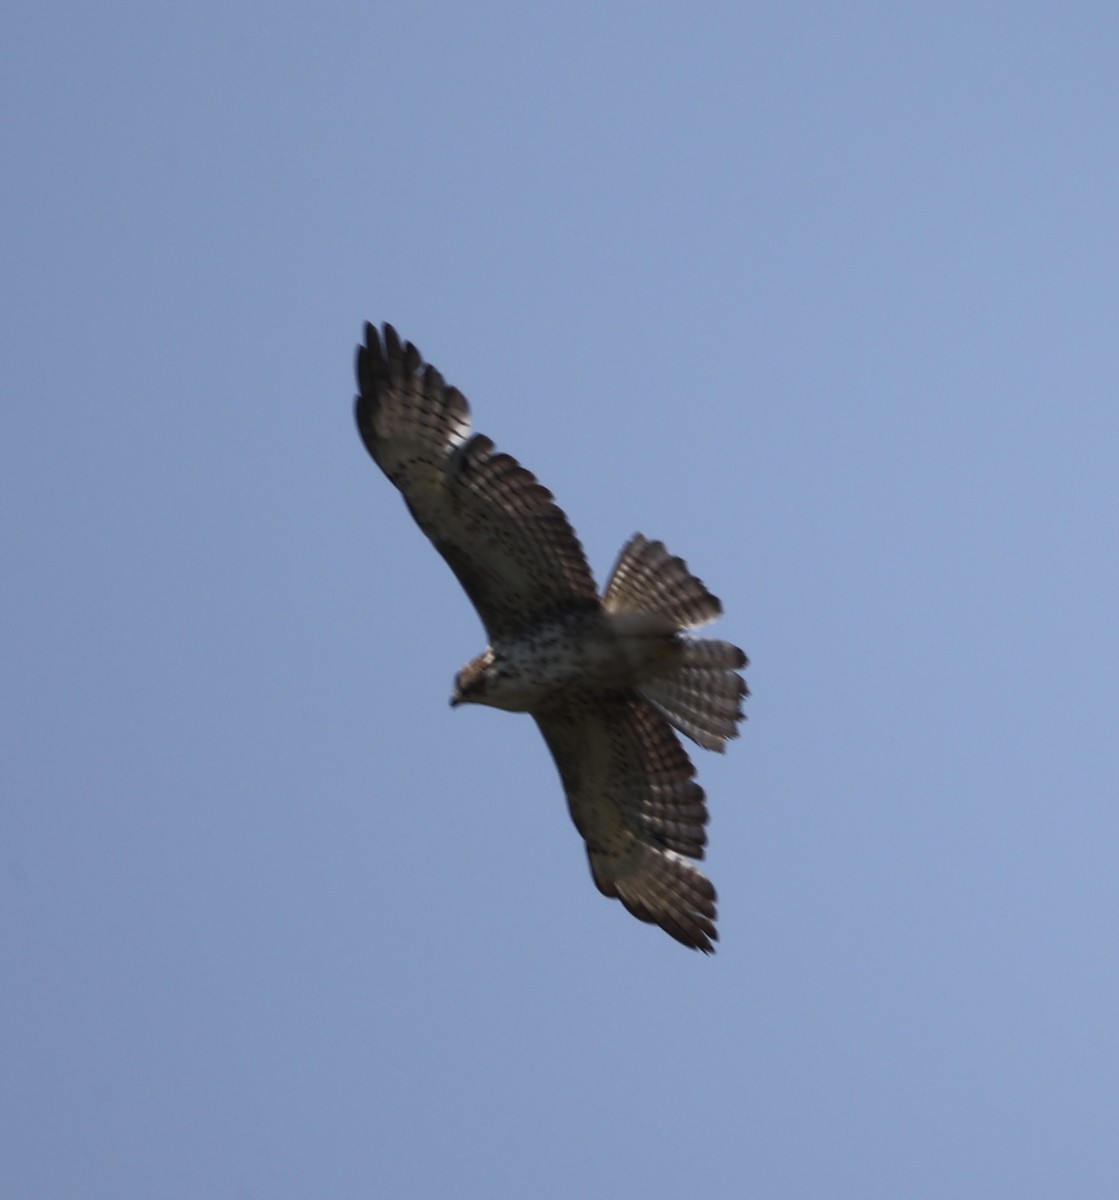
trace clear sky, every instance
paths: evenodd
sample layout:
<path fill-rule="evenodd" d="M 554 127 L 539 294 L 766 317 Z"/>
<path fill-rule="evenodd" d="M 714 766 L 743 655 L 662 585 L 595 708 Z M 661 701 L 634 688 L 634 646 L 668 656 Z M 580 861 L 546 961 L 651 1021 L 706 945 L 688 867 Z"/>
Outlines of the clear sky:
<path fill-rule="evenodd" d="M 1116 608 L 1119 589 L 1119 8 L 1110 3 L 604 3 L 33 4 L 15 0 L 0 19 L 2 224 L 0 973 L 0 1195 L 15 1200 L 429 1197 L 1110 1200 L 1119 1194 L 1119 763 Z M 694 752 L 713 812 L 708 869 L 720 892 L 720 954 L 694 955 L 597 895 L 546 749 L 529 718 L 447 706 L 453 674 L 485 641 L 469 602 L 359 443 L 351 418 L 353 348 L 365 319 L 391 321 L 468 394 L 478 426 L 552 487 L 580 534 L 600 580 L 635 529 L 668 542 L 726 603 L 719 631 L 751 654 L 749 721 L 726 757 Z"/>

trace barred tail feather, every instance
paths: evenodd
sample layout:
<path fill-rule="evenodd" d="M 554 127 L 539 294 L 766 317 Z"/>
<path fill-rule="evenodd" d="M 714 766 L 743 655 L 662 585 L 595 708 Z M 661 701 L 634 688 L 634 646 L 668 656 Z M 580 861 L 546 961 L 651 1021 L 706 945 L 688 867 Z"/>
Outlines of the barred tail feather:
<path fill-rule="evenodd" d="M 643 680 L 637 689 L 676 729 L 706 749 L 723 752 L 729 739 L 738 736 L 737 724 L 743 717 L 741 704 L 749 689 L 736 672 L 747 665 L 746 655 L 731 643 L 717 639 L 679 638 L 679 631 L 703 625 L 721 615 L 721 602 L 689 571 L 683 559 L 670 555 L 663 544 L 636 534 L 624 547 L 608 583 L 603 602 L 605 609 L 617 617 L 616 628 L 639 636 L 638 614 L 649 626 L 646 636 L 670 637 L 676 646 L 671 665 Z"/>
<path fill-rule="evenodd" d="M 745 667 L 748 663 L 747 657 L 740 648 L 723 640 L 703 638 L 704 639 L 682 639 L 681 646 L 683 668 L 715 672 L 734 671 Z"/>
<path fill-rule="evenodd" d="M 649 540 L 637 533 L 622 549 L 605 591 L 602 604 L 608 612 L 651 613 L 669 618 L 676 628 L 693 628 L 709 623 L 722 613 L 722 605 L 688 569 L 683 559 L 669 554 L 662 542 Z"/>
<path fill-rule="evenodd" d="M 640 693 L 678 730 L 704 748 L 721 753 L 725 750 L 727 741 L 738 736 L 738 723 L 743 719 L 742 702 L 748 692 L 746 684 L 729 665 L 744 666 L 746 661 L 742 652 L 726 643 L 709 643 L 735 651 L 735 657 L 722 669 L 679 667 L 666 674 L 641 683 Z M 688 649 L 708 643 L 684 643 Z"/>

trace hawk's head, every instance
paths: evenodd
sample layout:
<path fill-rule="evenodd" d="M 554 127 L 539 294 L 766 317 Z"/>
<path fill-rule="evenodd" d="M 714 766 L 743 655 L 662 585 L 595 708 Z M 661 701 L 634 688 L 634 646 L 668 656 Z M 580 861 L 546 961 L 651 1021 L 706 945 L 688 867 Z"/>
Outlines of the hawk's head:
<path fill-rule="evenodd" d="M 486 704 L 491 702 L 487 695 L 495 672 L 495 654 L 491 647 L 461 669 L 455 677 L 454 686 L 450 703 L 453 708 L 461 704 L 474 703 Z"/>
<path fill-rule="evenodd" d="M 496 652 L 490 647 L 465 666 L 457 675 L 451 700 L 452 708 L 462 704 L 479 704 L 515 712 L 533 711 L 534 705 L 539 702 L 541 689 L 514 656 Z"/>

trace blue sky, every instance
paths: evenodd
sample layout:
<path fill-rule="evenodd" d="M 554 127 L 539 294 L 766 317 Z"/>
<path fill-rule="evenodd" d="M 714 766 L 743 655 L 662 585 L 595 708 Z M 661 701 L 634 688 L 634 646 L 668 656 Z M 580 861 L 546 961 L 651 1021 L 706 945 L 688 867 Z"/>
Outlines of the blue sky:
<path fill-rule="evenodd" d="M 1119 10 L 1107 4 L 358 5 L 8 5 L 1 27 L 3 190 L 2 678 L 0 1194 L 32 1200 L 228 1197 L 452 1197 L 1111 1198 L 1119 1187 L 1117 601 L 1119 302 Z M 447 705 L 453 672 L 484 643 L 469 603 L 361 446 L 352 425 L 352 353 L 364 319 L 390 320 L 471 398 L 477 424 L 555 490 L 601 578 L 632 531 L 666 540 L 725 602 L 720 632 L 751 654 L 749 722 L 726 758 L 695 752 L 713 814 L 708 868 L 720 891 L 720 954 L 693 955 L 596 894 L 547 752 L 530 719 Z"/>

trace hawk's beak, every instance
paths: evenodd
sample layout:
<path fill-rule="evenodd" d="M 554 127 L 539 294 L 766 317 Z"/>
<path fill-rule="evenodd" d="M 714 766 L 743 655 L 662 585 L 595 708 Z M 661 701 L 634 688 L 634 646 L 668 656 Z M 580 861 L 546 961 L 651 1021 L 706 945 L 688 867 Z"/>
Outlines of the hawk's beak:
<path fill-rule="evenodd" d="M 449 703 L 451 708 L 456 708 L 460 705 L 460 700 L 457 694 L 451 696 Z"/>

